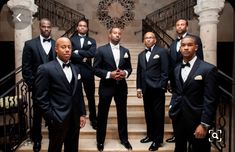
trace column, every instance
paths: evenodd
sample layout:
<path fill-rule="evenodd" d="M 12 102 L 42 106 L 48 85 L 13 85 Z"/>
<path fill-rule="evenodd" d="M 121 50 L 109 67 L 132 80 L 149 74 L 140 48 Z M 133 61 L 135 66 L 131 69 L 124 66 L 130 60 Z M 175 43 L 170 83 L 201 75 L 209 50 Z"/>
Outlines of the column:
<path fill-rule="evenodd" d="M 225 0 L 197 0 L 197 4 L 194 8 L 195 13 L 198 15 L 199 15 L 200 35 L 202 42 L 203 46 L 204 56 L 205 61 L 206 61 L 215 65 L 217 65 L 217 24 L 219 21 L 218 19 L 219 15 L 218 13 L 223 9 Z"/>
<path fill-rule="evenodd" d="M 12 18 L 13 21 L 15 26 L 15 32 L 14 30 L 15 36 L 14 35 L 15 45 L 15 68 L 16 68 L 22 65 L 22 55 L 24 44 L 25 41 L 31 39 L 32 37 L 32 26 L 31 28 L 32 20 L 32 15 L 37 12 L 37 7 L 34 3 L 34 0 L 9 0 L 7 4 L 7 5 L 13 13 Z M 21 74 L 17 79 L 16 77 L 16 81 L 21 79 Z"/>

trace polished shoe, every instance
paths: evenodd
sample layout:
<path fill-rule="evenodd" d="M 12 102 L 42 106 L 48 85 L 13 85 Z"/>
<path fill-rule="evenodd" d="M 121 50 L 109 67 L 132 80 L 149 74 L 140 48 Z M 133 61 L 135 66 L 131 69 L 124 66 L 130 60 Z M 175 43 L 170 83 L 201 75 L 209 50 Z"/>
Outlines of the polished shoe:
<path fill-rule="evenodd" d="M 41 148 L 41 142 L 34 142 L 33 149 L 34 152 L 40 152 Z"/>
<path fill-rule="evenodd" d="M 175 136 L 173 134 L 173 136 L 167 139 L 166 138 L 166 142 L 171 143 L 175 142 Z"/>
<path fill-rule="evenodd" d="M 90 121 L 92 122 L 90 123 L 93 129 L 96 130 L 97 128 L 97 121 L 96 120 L 92 120 L 94 121 Z"/>
<path fill-rule="evenodd" d="M 159 150 L 157 149 L 161 146 L 160 145 L 158 142 L 154 142 L 150 145 L 149 150 L 150 151 L 154 151 Z"/>
<path fill-rule="evenodd" d="M 142 143 L 147 143 L 152 141 L 153 140 L 149 137 L 147 136 L 139 141 Z"/>
<path fill-rule="evenodd" d="M 104 148 L 104 144 L 98 143 L 97 144 L 97 148 L 99 152 L 102 152 Z"/>
<path fill-rule="evenodd" d="M 121 143 L 126 149 L 131 150 L 132 150 L 132 147 L 130 143 L 128 142 L 130 141 L 121 141 Z"/>

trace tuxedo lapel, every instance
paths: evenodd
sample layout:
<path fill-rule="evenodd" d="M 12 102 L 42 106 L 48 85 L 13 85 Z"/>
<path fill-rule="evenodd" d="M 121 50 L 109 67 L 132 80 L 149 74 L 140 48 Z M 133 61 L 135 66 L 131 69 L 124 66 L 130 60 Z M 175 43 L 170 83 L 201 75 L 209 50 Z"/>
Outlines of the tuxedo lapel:
<path fill-rule="evenodd" d="M 175 73 L 175 77 L 176 81 L 175 79 L 176 86 L 178 86 L 179 90 L 181 90 L 182 92 L 183 86 L 185 84 L 183 84 L 181 80 L 182 80 L 181 75 L 181 67 L 179 66 L 177 66 L 175 70 L 176 72 Z"/>
<path fill-rule="evenodd" d="M 147 66 L 146 53 L 145 51 L 144 51 L 141 56 L 140 59 L 142 64 L 144 68 L 145 70 Z"/>
<path fill-rule="evenodd" d="M 115 60 L 113 54 L 112 49 L 109 43 L 106 48 L 108 57 L 110 57 L 110 61 L 111 61 L 114 68 L 114 69 L 118 68 L 116 66 Z M 120 63 L 120 62 L 119 61 L 119 63 Z"/>
<path fill-rule="evenodd" d="M 70 89 L 70 84 L 67 79 L 65 74 L 61 66 L 57 60 L 54 62 L 56 62 L 55 67 L 58 73 L 58 77 L 60 77 L 60 78 L 63 82 L 64 85 L 69 89 Z"/>
<path fill-rule="evenodd" d="M 71 64 L 71 65 L 72 74 L 74 79 L 73 83 L 75 83 L 71 85 L 75 86 L 73 88 L 72 95 L 74 95 L 77 87 L 77 83 L 78 75 L 76 71 L 74 66 Z"/>
<path fill-rule="evenodd" d="M 119 67 L 124 63 L 124 56 L 125 52 L 122 48 L 121 46 L 120 48 L 120 54 Z"/>
<path fill-rule="evenodd" d="M 47 61 L 45 57 L 44 57 L 46 54 L 44 48 L 42 46 L 40 39 L 40 38 L 39 36 L 36 40 L 36 46 L 39 53 L 40 57 L 43 62 L 44 63 L 48 62 Z"/>
<path fill-rule="evenodd" d="M 197 59 L 194 64 L 186 80 L 184 84 L 184 88 L 185 88 L 191 83 L 189 82 L 193 80 L 193 75 L 194 77 L 195 73 L 197 70 L 200 64 L 200 60 L 198 59 Z"/>

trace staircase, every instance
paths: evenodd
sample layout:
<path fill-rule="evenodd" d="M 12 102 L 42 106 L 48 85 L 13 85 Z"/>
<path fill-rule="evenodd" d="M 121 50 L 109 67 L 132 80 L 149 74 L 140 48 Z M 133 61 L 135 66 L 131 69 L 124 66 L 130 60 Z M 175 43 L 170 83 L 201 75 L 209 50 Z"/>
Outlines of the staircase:
<path fill-rule="evenodd" d="M 144 49 L 144 46 L 140 43 L 136 44 L 124 44 L 122 45 L 130 50 L 133 71 L 128 80 L 128 106 L 127 110 L 128 114 L 128 130 L 129 140 L 132 145 L 134 152 L 147 152 L 149 147 L 151 143 L 143 144 L 139 142 L 141 138 L 146 137 L 146 127 L 145 123 L 143 103 L 142 99 L 138 99 L 136 96 L 136 75 L 137 59 L 138 53 Z M 109 113 L 106 138 L 104 146 L 104 152 L 121 152 L 127 151 L 120 143 L 118 135 L 117 125 L 117 121 L 115 104 L 116 103 L 112 102 Z M 81 129 L 80 133 L 79 152 L 97 152 L 96 143 L 96 131 L 91 128 L 89 120 L 87 117 L 87 123 L 85 127 Z M 41 152 L 46 152 L 48 145 L 48 133 L 47 128 L 44 127 L 44 123 L 43 126 L 43 131 L 42 129 L 43 134 L 42 147 Z M 16 152 L 32 152 L 32 146 L 33 144 L 26 140 L 19 148 Z M 165 126 L 165 138 L 169 137 L 172 131 L 171 122 L 169 118 L 167 113 L 166 113 Z M 160 147 L 158 151 L 167 152 L 173 152 L 174 144 L 164 143 L 162 147 Z M 96 104 L 98 104 L 98 94 L 99 78 L 96 78 Z M 170 98 L 170 94 L 166 93 L 166 111 L 167 112 L 169 102 Z M 86 103 L 87 103 L 86 97 L 84 98 Z"/>

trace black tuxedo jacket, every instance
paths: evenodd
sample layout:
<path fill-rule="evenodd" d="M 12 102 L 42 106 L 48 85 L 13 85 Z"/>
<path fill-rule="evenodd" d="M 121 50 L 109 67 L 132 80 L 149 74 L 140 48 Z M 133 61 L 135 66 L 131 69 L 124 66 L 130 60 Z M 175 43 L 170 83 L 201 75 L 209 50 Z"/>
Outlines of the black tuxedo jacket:
<path fill-rule="evenodd" d="M 111 48 L 110 44 L 106 44 L 98 48 L 96 54 L 94 61 L 94 67 L 96 76 L 100 77 L 101 78 L 100 82 L 99 91 L 99 95 L 103 95 L 110 96 L 114 95 L 115 91 L 115 87 L 117 84 L 123 88 L 120 93 L 121 94 L 127 94 L 127 84 L 125 79 L 124 79 L 117 81 L 113 79 L 106 79 L 106 77 L 107 73 L 115 70 L 118 68 L 122 70 L 126 70 L 128 73 L 128 78 L 132 71 L 131 60 L 129 50 L 121 46 L 120 47 L 120 59 L 118 67 L 116 67 L 116 65 L 113 54 Z"/>
<path fill-rule="evenodd" d="M 138 56 L 137 73 L 137 89 L 142 89 L 143 93 L 145 90 L 147 85 L 148 86 L 149 86 L 156 89 L 156 88 L 165 89 L 167 84 L 168 78 L 168 59 L 167 50 L 163 48 L 161 48 L 155 45 L 151 52 L 151 53 L 148 63 L 146 60 L 146 52 L 145 50 L 141 52 Z"/>
<path fill-rule="evenodd" d="M 34 84 L 35 77 L 37 70 L 38 66 L 40 65 L 48 62 L 48 59 L 46 58 L 46 54 L 40 41 L 40 37 L 38 35 L 38 37 L 31 40 L 26 41 L 23 49 L 22 64 L 22 75 L 28 86 L 31 89 Z M 52 57 L 54 60 L 56 56 L 55 47 L 55 41 L 53 40 L 51 40 L 51 49 Z"/>
<path fill-rule="evenodd" d="M 90 37 L 87 37 L 87 35 L 84 39 L 84 43 L 82 49 L 81 47 L 80 40 L 80 36 L 76 34 L 70 38 L 72 44 L 72 48 L 73 50 L 71 58 L 71 62 L 75 64 L 79 64 L 79 65 L 81 69 L 82 75 L 85 77 L 94 76 L 94 71 L 92 67 L 91 59 L 94 58 L 96 50 L 96 41 Z M 85 63 L 84 59 L 85 57 L 87 61 Z"/>
<path fill-rule="evenodd" d="M 176 87 L 173 93 L 170 105 L 169 114 L 172 119 L 176 121 L 178 117 L 183 116 L 188 118 L 187 120 L 195 124 L 200 124 L 201 121 L 211 126 L 214 119 L 217 105 L 218 86 L 218 82 L 217 78 L 218 76 L 217 72 L 217 68 L 213 65 L 203 61 L 197 58 L 188 76 L 187 80 L 183 83 L 181 79 L 181 66 L 179 65 L 175 68 L 174 73 Z"/>
<path fill-rule="evenodd" d="M 63 70 L 57 59 L 56 59 L 48 63 L 39 66 L 36 78 L 35 85 L 37 89 L 36 92 L 36 100 L 40 108 L 42 109 L 43 115 L 47 123 L 63 124 L 67 118 L 68 119 L 70 115 L 73 115 L 75 125 L 80 125 L 80 116 L 85 115 L 85 107 L 83 97 L 81 79 L 80 73 L 78 68 L 71 63 L 71 68 L 73 76 L 73 82 L 69 83 Z"/>

